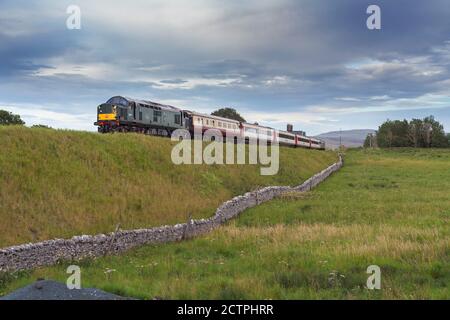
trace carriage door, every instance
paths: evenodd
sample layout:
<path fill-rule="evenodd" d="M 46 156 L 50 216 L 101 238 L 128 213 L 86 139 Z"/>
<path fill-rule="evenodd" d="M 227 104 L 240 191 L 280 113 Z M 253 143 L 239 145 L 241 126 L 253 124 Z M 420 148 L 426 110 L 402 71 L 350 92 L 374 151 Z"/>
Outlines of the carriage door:
<path fill-rule="evenodd" d="M 131 105 L 133 119 L 135 122 L 136 118 L 136 106 L 135 102 L 132 102 Z"/>

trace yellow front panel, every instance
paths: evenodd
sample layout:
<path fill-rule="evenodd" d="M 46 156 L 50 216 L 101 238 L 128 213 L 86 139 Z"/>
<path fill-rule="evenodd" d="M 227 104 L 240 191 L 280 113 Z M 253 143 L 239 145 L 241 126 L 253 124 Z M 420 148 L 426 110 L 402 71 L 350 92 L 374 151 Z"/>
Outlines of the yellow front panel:
<path fill-rule="evenodd" d="M 98 120 L 116 120 L 116 115 L 113 113 L 109 114 L 99 114 L 98 116 Z"/>

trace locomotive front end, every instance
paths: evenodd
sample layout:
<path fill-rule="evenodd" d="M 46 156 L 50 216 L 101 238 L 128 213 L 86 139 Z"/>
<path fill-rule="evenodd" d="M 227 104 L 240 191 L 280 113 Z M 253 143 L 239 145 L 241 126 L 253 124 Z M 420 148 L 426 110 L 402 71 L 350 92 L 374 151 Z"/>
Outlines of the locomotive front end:
<path fill-rule="evenodd" d="M 117 107 L 114 105 L 109 103 L 105 103 L 100 105 L 99 105 L 97 109 L 97 122 L 94 124 L 98 126 L 98 131 L 104 133 L 109 132 L 114 129 L 118 125 L 117 112 Z"/>

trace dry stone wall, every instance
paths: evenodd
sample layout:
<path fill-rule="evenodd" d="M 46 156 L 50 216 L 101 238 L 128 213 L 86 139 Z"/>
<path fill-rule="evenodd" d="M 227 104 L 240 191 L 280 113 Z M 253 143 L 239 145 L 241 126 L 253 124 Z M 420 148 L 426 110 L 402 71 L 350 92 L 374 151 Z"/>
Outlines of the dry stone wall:
<path fill-rule="evenodd" d="M 91 236 L 86 235 L 74 237 L 70 239 L 55 239 L 37 243 L 14 246 L 0 250 L 0 270 L 8 272 L 31 269 L 38 267 L 53 265 L 61 261 L 71 261 L 123 252 L 135 247 L 147 244 L 155 244 L 179 241 L 209 232 L 248 209 L 270 200 L 286 192 L 302 192 L 310 190 L 323 181 L 334 172 L 340 169 L 344 163 L 341 156 L 339 161 L 310 178 L 300 185 L 295 187 L 281 186 L 271 186 L 236 197 L 224 203 L 216 210 L 215 215 L 208 219 L 192 220 L 186 223 L 169 226 L 164 226 L 147 229 L 142 229 L 114 232 L 106 235 L 102 234 Z"/>

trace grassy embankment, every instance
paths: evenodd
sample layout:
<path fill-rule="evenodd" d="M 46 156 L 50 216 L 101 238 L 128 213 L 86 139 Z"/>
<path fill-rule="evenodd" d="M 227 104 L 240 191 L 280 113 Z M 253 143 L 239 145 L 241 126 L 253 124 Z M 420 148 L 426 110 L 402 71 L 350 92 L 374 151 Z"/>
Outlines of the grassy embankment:
<path fill-rule="evenodd" d="M 196 218 L 211 216 L 219 204 L 233 197 L 261 186 L 274 185 L 296 185 L 337 160 L 335 153 L 288 148 L 281 148 L 279 175 L 261 177 L 258 165 L 213 165 L 174 165 L 171 160 L 172 142 L 168 139 L 131 134 L 100 135 L 93 133 L 17 127 L 0 127 L 0 248 L 11 245 L 82 234 L 92 234 L 112 232 L 119 223 L 122 229 L 129 229 L 185 222 L 190 212 Z"/>
<path fill-rule="evenodd" d="M 81 263 L 83 287 L 93 286 L 120 294 L 143 298 L 161 297 L 166 298 L 228 298 L 232 299 L 261 298 L 342 298 L 346 299 L 369 298 L 407 299 L 414 298 L 449 298 L 450 268 L 450 151 L 405 149 L 388 151 L 350 151 L 344 168 L 313 191 L 297 196 L 286 196 L 247 211 L 238 219 L 206 236 L 185 242 L 159 246 L 142 247 L 122 256 L 107 257 Z M 8 292 L 42 277 L 66 281 L 66 264 L 13 276 L 0 287 L 0 292 Z M 369 265 L 379 265 L 382 273 L 381 290 L 370 291 L 365 288 L 367 277 L 366 270 Z"/>

